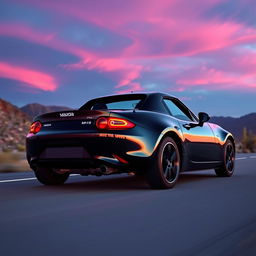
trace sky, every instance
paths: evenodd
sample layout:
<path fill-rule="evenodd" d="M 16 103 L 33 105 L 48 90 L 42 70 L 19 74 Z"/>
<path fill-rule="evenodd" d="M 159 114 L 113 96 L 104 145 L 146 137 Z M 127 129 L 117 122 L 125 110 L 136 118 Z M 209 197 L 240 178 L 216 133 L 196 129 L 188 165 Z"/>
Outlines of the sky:
<path fill-rule="evenodd" d="M 239 116 L 256 111 L 256 0 L 248 0 L 113 0 L 0 0 L 0 97 L 20 107 L 26 104 L 35 102 L 46 105 L 59 105 L 77 108 L 89 99 L 104 95 L 137 92 L 154 91 L 165 92 L 178 97 L 196 113 L 200 111 L 207 112 L 211 115 L 226 116 Z"/>

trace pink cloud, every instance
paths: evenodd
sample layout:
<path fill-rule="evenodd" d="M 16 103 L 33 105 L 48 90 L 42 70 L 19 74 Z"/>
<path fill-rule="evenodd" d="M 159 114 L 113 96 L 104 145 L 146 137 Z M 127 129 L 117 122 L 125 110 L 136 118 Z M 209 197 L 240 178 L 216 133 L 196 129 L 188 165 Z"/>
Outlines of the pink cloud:
<path fill-rule="evenodd" d="M 138 86 L 134 87 L 131 83 L 140 76 L 140 71 L 142 70 L 142 66 L 130 63 L 124 58 L 106 58 L 102 57 L 98 54 L 91 52 L 85 48 L 78 47 L 77 45 L 61 40 L 53 33 L 45 33 L 39 32 L 31 28 L 21 24 L 5 24 L 0 26 L 0 35 L 10 36 L 46 46 L 50 48 L 72 54 L 78 57 L 81 61 L 77 63 L 71 64 L 60 64 L 60 66 L 68 70 L 85 69 L 90 70 L 94 69 L 103 72 L 107 72 L 118 73 L 113 76 L 118 78 L 116 86 L 117 87 L 131 86 L 132 90 L 137 90 Z"/>
<path fill-rule="evenodd" d="M 92 4 L 88 4 L 88 1 L 76 0 L 71 2 L 66 0 L 58 1 L 54 1 L 24 0 L 40 8 L 44 8 L 49 11 L 53 10 L 62 15 L 67 15 L 85 22 L 89 22 L 95 25 L 116 33 L 130 38 L 133 43 L 128 47 L 124 49 L 120 57 L 129 59 L 134 58 L 163 58 L 167 56 L 188 56 L 207 51 L 211 51 L 232 45 L 256 40 L 256 34 L 254 29 L 248 29 L 244 26 L 233 21 L 223 22 L 216 20 L 202 20 L 201 14 L 218 3 L 223 2 L 223 0 L 210 0 L 206 1 L 196 0 L 193 1 L 193 8 L 184 0 L 133 0 L 120 4 L 120 2 L 112 0 L 108 1 L 94 0 Z"/>
<path fill-rule="evenodd" d="M 249 73 L 253 74 L 255 73 L 256 57 L 256 50 L 244 49 L 238 49 L 235 55 L 234 53 L 227 61 L 226 59 L 227 64 L 226 64 L 228 69 L 231 71 L 232 70 L 238 73 Z"/>
<path fill-rule="evenodd" d="M 196 17 L 206 10 L 218 3 L 223 2 L 223 0 L 209 0 L 205 1 L 197 0 L 193 0 L 193 8 L 191 8 L 191 4 L 188 4 L 187 0 L 134 0 L 119 2 L 121 1 L 111 0 L 106 1 L 98 0 L 89 1 L 87 0 L 74 0 L 71 2 L 68 0 L 54 0 L 56 1 L 47 0 L 43 1 L 39 0 L 17 0 L 20 2 L 28 3 L 29 5 L 33 5 L 39 8 L 43 8 L 51 12 L 56 12 L 66 16 L 70 16 L 77 19 L 99 25 L 99 26 L 114 30 L 120 30 L 122 27 L 124 35 L 135 28 L 137 29 L 140 22 L 149 23 L 162 20 L 167 18 L 172 17 L 173 21 L 177 19 L 184 19 L 184 17 L 191 21 L 191 19 Z M 161 25 L 164 25 L 163 21 Z"/>
<path fill-rule="evenodd" d="M 206 52 L 217 51 L 217 50 L 236 45 L 256 42 L 256 29 L 248 29 L 243 25 L 233 22 L 227 22 L 223 23 L 216 21 L 204 21 L 204 22 L 196 20 L 192 21 L 186 21 L 178 20 L 174 21 L 169 19 L 163 20 L 161 19 L 152 24 L 152 28 L 142 33 L 132 35 L 133 44 L 124 50 L 123 56 L 127 58 L 163 59 L 169 57 L 192 56 Z"/>
<path fill-rule="evenodd" d="M 217 66 L 201 68 L 202 64 L 195 63 L 192 67 L 187 68 L 182 65 L 178 66 L 173 65 L 179 58 L 186 57 L 195 59 L 198 55 L 206 53 L 215 53 L 227 48 L 237 47 L 256 42 L 256 29 L 231 20 L 224 22 L 218 19 L 202 19 L 202 13 L 224 0 L 193 1 L 193 8 L 184 0 L 132 0 L 123 2 L 112 0 L 107 1 L 97 0 L 91 2 L 79 0 L 70 1 L 66 0 L 58 1 L 23 0 L 23 2 L 42 8 L 50 13 L 56 12 L 59 18 L 68 17 L 103 28 L 109 32 L 124 36 L 130 39 L 131 43 L 122 48 L 119 57 L 108 51 L 107 58 L 105 53 L 92 51 L 67 39 L 61 39 L 54 29 L 48 28 L 48 32 L 42 32 L 21 24 L 10 24 L 0 25 L 0 35 L 5 35 L 15 37 L 46 46 L 50 48 L 72 54 L 80 58 L 77 63 L 70 64 L 60 63 L 61 67 L 68 70 L 84 69 L 89 70 L 96 70 L 110 76 L 115 82 L 115 88 L 122 92 L 143 90 L 143 82 L 141 82 L 144 73 L 150 70 L 155 72 L 155 77 L 160 79 L 164 77 L 166 84 L 174 81 L 178 85 L 171 91 L 182 91 L 191 86 L 202 86 L 210 89 L 237 88 L 245 86 L 249 88 L 254 88 L 254 74 L 248 71 L 248 66 L 244 67 L 244 73 L 238 73 L 222 69 Z M 222 61 L 221 57 L 212 56 L 210 61 Z M 236 63 L 228 63 L 236 70 Z"/>
<path fill-rule="evenodd" d="M 78 57 L 82 58 L 84 62 L 85 62 L 89 61 L 91 57 L 92 59 L 93 54 L 92 54 L 84 48 L 78 47 L 62 40 L 59 40 L 57 34 L 56 36 L 56 32 L 47 32 L 49 33 L 44 32 L 44 33 L 34 29 L 33 28 L 21 23 L 18 24 L 14 23 L 10 23 L 8 24 L 0 24 L 0 35 L 1 35 L 18 38 L 41 45 L 43 45 L 56 50 L 65 52 L 70 53 Z"/>
<path fill-rule="evenodd" d="M 28 85 L 29 86 L 42 90 L 47 91 L 55 91 L 57 88 L 57 84 L 55 80 L 55 78 L 48 74 L 39 71 L 26 68 L 12 65 L 8 63 L 0 62 L 0 77 L 19 81 Z"/>
<path fill-rule="evenodd" d="M 106 76 L 108 74 L 117 81 L 115 88 L 127 87 L 127 89 L 122 90 L 117 93 L 123 92 L 122 93 L 134 91 L 140 91 L 144 89 L 139 82 L 134 82 L 134 80 L 139 79 L 142 71 L 145 68 L 141 65 L 134 64 L 130 64 L 128 60 L 122 59 L 117 59 L 97 58 L 95 55 L 95 58 L 91 58 L 89 62 L 83 62 L 72 64 L 62 65 L 65 69 L 70 70 L 77 70 L 82 69 L 93 70 L 97 70 L 101 72 L 106 72 Z"/>
<path fill-rule="evenodd" d="M 199 64 L 196 64 L 185 69 L 180 73 L 175 76 L 176 82 L 179 87 L 184 89 L 198 87 L 205 88 L 208 90 L 247 90 L 251 90 L 255 91 L 256 87 L 256 75 L 255 71 L 256 57 L 256 50 L 252 48 L 246 47 L 237 47 L 239 46 L 226 50 L 222 50 L 216 54 L 212 53 L 205 56 L 204 55 L 200 56 L 203 60 L 204 57 L 210 60 L 210 62 L 203 61 Z"/>
<path fill-rule="evenodd" d="M 184 74 L 184 78 L 182 78 L 176 81 L 178 85 L 189 87 L 200 86 L 205 87 L 209 90 L 236 90 L 242 87 L 245 89 L 256 89 L 256 74 L 253 72 L 249 72 L 241 74 L 237 73 L 228 72 L 212 68 L 203 67 L 199 70 L 193 70 L 193 74 L 189 73 L 188 75 Z"/>

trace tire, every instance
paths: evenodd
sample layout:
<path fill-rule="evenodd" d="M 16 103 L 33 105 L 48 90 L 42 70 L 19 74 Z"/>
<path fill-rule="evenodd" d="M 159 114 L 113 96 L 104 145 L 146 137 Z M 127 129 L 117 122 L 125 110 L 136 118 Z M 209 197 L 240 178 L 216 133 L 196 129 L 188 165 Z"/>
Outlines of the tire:
<path fill-rule="evenodd" d="M 38 181 L 45 185 L 60 185 L 65 183 L 69 176 L 69 173 L 59 174 L 52 170 L 54 169 L 49 168 L 45 168 L 37 167 L 34 171 L 35 173 L 36 178 L 37 176 Z"/>
<path fill-rule="evenodd" d="M 227 140 L 224 146 L 223 159 L 223 165 L 220 167 L 215 169 L 215 172 L 217 176 L 222 177 L 230 177 L 232 176 L 234 172 L 235 160 L 235 149 L 234 145 L 231 140 Z"/>
<path fill-rule="evenodd" d="M 169 137 L 165 137 L 160 143 L 157 150 L 153 156 L 152 161 L 147 173 L 147 179 L 150 186 L 154 189 L 169 189 L 174 187 L 177 181 L 179 175 L 181 164 L 180 157 L 180 153 L 177 145 L 175 141 Z"/>

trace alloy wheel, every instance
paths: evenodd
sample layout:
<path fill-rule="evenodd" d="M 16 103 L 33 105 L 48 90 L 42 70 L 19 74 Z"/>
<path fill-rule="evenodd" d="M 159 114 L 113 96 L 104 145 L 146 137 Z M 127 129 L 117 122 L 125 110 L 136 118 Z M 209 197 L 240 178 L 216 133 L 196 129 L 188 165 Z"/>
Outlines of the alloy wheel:
<path fill-rule="evenodd" d="M 164 147 L 162 153 L 162 168 L 165 179 L 170 183 L 174 182 L 177 178 L 179 171 L 179 163 L 177 154 L 177 150 L 174 145 L 170 142 L 168 142 Z"/>

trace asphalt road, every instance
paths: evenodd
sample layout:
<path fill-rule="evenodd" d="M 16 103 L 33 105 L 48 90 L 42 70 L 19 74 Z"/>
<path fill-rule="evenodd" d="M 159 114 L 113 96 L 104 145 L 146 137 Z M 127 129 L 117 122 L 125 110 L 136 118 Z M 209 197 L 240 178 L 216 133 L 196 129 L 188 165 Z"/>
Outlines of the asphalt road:
<path fill-rule="evenodd" d="M 18 255 L 31 256 L 50 255 L 92 256 L 97 255 L 111 256 L 192 255 L 208 256 L 213 255 L 236 255 L 243 256 L 256 254 L 256 155 L 237 155 L 235 175 L 230 178 L 217 178 L 212 170 L 182 174 L 175 188 L 171 190 L 151 190 L 145 182 L 140 178 L 124 175 L 101 177 L 90 177 L 72 176 L 64 186 L 58 187 L 49 187 L 41 185 L 34 177 L 33 172 L 5 174 L 0 175 L 0 256 Z"/>

